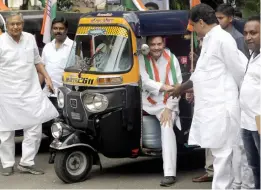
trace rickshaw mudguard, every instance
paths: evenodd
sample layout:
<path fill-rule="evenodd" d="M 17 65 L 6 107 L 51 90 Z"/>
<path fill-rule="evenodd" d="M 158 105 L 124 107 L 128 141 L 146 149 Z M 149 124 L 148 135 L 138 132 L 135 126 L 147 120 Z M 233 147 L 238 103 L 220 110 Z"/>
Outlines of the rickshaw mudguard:
<path fill-rule="evenodd" d="M 54 139 L 50 145 L 50 151 L 51 155 L 49 161 L 49 163 L 53 163 L 56 152 L 61 151 L 63 151 L 74 148 L 79 147 L 85 148 L 85 149 L 90 151 L 92 153 L 93 157 L 93 164 L 96 165 L 100 165 L 101 168 L 100 158 L 98 153 L 96 149 L 93 145 L 90 138 L 82 131 L 80 131 L 78 130 L 67 136 L 62 138 L 63 139 Z"/>
<path fill-rule="evenodd" d="M 54 139 L 52 143 L 50 144 L 50 148 L 56 150 L 56 151 L 63 150 L 75 147 L 84 147 L 89 149 L 93 151 L 93 152 L 97 152 L 96 147 L 95 149 L 93 143 L 89 137 L 85 132 L 78 130 L 65 137 L 63 137 L 60 139 Z"/>

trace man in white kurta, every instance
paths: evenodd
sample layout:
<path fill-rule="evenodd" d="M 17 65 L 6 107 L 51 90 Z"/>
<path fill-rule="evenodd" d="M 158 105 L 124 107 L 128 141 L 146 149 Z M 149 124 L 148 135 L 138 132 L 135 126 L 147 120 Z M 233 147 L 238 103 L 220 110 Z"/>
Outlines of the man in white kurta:
<path fill-rule="evenodd" d="M 45 65 L 45 68 L 51 78 L 54 88 L 54 93 L 50 93 L 50 92 L 47 86 L 45 86 L 43 91 L 45 92 L 53 104 L 57 109 L 59 112 L 60 116 L 62 115 L 62 111 L 58 106 L 57 100 L 57 96 L 58 88 L 62 86 L 63 84 L 62 78 L 64 70 L 68 61 L 68 58 L 72 49 L 73 43 L 73 41 L 67 37 L 68 27 L 68 21 L 63 17 L 59 18 L 57 18 L 53 19 L 52 24 L 52 35 L 56 38 L 44 46 L 42 54 L 42 58 Z"/>
<path fill-rule="evenodd" d="M 220 26 L 215 26 L 204 38 L 201 55 L 197 63 L 197 67 L 191 78 L 193 82 L 193 86 L 195 97 L 195 104 L 194 115 L 189 137 L 189 144 L 199 145 L 203 148 L 210 148 L 214 157 L 214 175 L 212 187 L 214 189 L 223 189 L 231 188 L 231 184 L 233 179 L 232 168 L 232 148 L 239 134 L 240 118 L 240 111 L 238 99 L 239 94 L 238 91 L 240 83 L 244 73 L 244 66 L 241 62 L 235 41 L 230 34 L 222 30 Z"/>
<path fill-rule="evenodd" d="M 239 92 L 239 88 L 243 78 L 245 69 L 245 65 L 240 58 L 240 52 L 237 48 L 236 43 L 232 36 L 221 28 L 217 23 L 215 12 L 210 6 L 201 3 L 191 9 L 190 16 L 190 20 L 194 28 L 198 35 L 204 37 L 200 56 L 195 71 L 191 76 L 190 81 L 176 87 L 174 94 L 179 94 L 187 88 L 191 87 L 189 83 L 193 84 L 195 100 L 194 114 L 189 136 L 189 145 L 198 145 L 204 148 L 210 148 L 214 158 L 213 167 L 214 165 L 214 175 L 212 185 L 212 189 L 230 189 L 232 185 L 233 177 L 232 165 L 233 147 L 240 134 L 240 121 Z"/>
<path fill-rule="evenodd" d="M 242 138 L 239 134 L 237 142 L 233 148 L 233 158 L 232 163 L 234 175 L 233 186 L 232 184 L 233 189 L 250 189 L 254 188 L 254 184 L 252 171 L 248 165 L 245 150 L 243 144 Z M 247 65 L 248 59 L 250 55 L 243 36 L 233 25 L 232 22 L 234 18 L 234 8 L 230 5 L 226 4 L 222 4 L 217 7 L 216 12 L 216 16 L 222 29 L 223 29 L 232 35 L 232 36 L 235 40 L 237 44 L 237 48 L 244 54 L 241 57 L 242 62 L 245 63 L 245 67 Z"/>
<path fill-rule="evenodd" d="M 243 139 L 246 153 L 247 153 L 248 163 L 252 169 L 254 175 L 255 185 L 255 189 L 260 189 L 260 136 L 258 133 L 255 121 L 255 116 L 261 115 L 260 100 L 260 85 L 261 61 L 260 52 L 257 56 L 252 56 L 249 65 L 248 70 L 244 78 L 242 85 L 240 96 L 240 103 L 242 111 L 241 112 L 241 123 Z"/>
<path fill-rule="evenodd" d="M 260 135 L 257 130 L 255 119 L 256 116 L 261 115 L 260 99 L 261 69 L 260 44 L 260 15 L 249 18 L 245 25 L 244 30 L 244 36 L 248 46 L 252 53 L 241 88 L 240 95 L 241 116 L 241 120 L 242 136 L 247 158 L 249 166 L 250 166 L 253 172 L 255 184 L 255 189 L 260 189 Z"/>
<path fill-rule="evenodd" d="M 7 29 L 8 31 L 0 36 L 0 109 L 0 138 L 1 142 L 0 149 L 0 156 L 3 169 L 2 174 L 7 176 L 13 174 L 13 167 L 15 163 L 15 141 L 14 143 L 15 130 L 23 129 L 24 133 L 24 139 L 22 145 L 22 157 L 18 166 L 19 171 L 35 174 L 43 174 L 43 172 L 35 167 L 34 159 L 38 151 L 40 145 L 42 134 L 42 123 L 57 117 L 58 113 L 41 89 L 38 78 L 37 71 L 41 73 L 44 76 L 49 87 L 52 88 L 52 84 L 48 75 L 44 69 L 39 53 L 34 36 L 26 32 L 22 32 L 23 26 L 23 20 L 22 15 L 15 13 L 15 14 L 7 17 Z"/>
<path fill-rule="evenodd" d="M 166 94 L 166 90 L 172 89 L 172 85 L 182 82 L 182 77 L 180 68 L 179 63 L 176 57 L 169 51 L 171 50 L 165 48 L 164 39 L 159 36 L 154 37 L 149 37 L 147 41 L 150 48 L 150 52 L 148 56 L 140 56 L 139 59 L 140 71 L 142 82 L 142 96 L 143 110 L 151 115 L 155 115 L 161 123 L 161 132 L 162 150 L 163 160 L 164 178 L 161 182 L 161 186 L 169 186 L 175 183 L 176 179 L 176 164 L 177 150 L 175 132 L 174 134 L 173 126 L 176 122 L 177 127 L 181 129 L 179 118 L 178 116 L 179 112 L 179 99 L 175 98 L 176 99 L 169 98 Z"/>

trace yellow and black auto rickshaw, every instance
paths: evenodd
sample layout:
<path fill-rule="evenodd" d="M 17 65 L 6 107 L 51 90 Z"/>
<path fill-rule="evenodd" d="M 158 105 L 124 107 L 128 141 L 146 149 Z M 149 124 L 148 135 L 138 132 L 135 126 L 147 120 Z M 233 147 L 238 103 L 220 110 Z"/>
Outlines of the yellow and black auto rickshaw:
<path fill-rule="evenodd" d="M 63 117 L 52 125 L 52 134 L 54 139 L 50 146 L 54 162 L 55 172 L 61 180 L 67 183 L 79 182 L 87 179 L 93 165 L 100 165 L 98 152 L 110 158 L 117 158 L 145 156 L 161 156 L 161 139 L 159 122 L 154 116 L 144 115 L 142 110 L 141 89 L 141 83 L 139 70 L 138 55 L 149 50 L 144 44 L 146 36 L 157 35 L 162 35 L 166 37 L 166 46 L 179 57 L 184 81 L 189 75 L 188 58 L 190 41 L 184 39 L 188 18 L 188 11 L 148 11 L 144 12 L 121 12 L 91 13 L 83 15 L 80 19 L 74 42 L 63 77 L 64 86 L 58 89 L 58 106 L 63 109 Z M 191 106 L 183 98 L 180 103 L 182 131 L 176 131 L 178 144 L 184 149 L 191 122 Z"/>

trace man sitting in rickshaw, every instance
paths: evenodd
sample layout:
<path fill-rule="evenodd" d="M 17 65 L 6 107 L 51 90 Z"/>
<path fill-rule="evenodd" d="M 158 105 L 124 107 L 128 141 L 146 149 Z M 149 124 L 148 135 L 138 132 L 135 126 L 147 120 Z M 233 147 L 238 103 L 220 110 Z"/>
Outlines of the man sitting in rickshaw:
<path fill-rule="evenodd" d="M 162 151 L 163 161 L 164 177 L 160 184 L 162 186 L 170 186 L 176 182 L 176 172 L 177 152 L 176 137 L 173 128 L 175 123 L 179 130 L 181 130 L 180 120 L 178 116 L 179 114 L 179 99 L 176 98 L 174 99 L 168 96 L 167 91 L 173 88 L 172 85 L 178 83 L 182 83 L 182 77 L 180 67 L 178 60 L 175 55 L 170 52 L 170 50 L 165 48 L 165 44 L 163 36 L 151 36 L 146 39 L 150 49 L 149 55 L 139 57 L 140 70 L 142 82 L 142 91 L 143 110 L 151 115 L 155 115 L 160 122 L 161 128 L 161 133 Z"/>

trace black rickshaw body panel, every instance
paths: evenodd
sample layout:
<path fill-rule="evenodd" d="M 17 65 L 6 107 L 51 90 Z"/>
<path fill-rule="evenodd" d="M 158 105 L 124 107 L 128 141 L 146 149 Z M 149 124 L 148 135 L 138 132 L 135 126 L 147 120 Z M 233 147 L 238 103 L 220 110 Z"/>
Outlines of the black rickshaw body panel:
<path fill-rule="evenodd" d="M 95 143 L 94 147 L 98 149 L 103 154 L 108 157 L 130 157 L 136 149 L 140 149 L 141 121 L 141 114 L 140 87 L 137 85 L 122 85 L 124 86 L 112 87 L 81 87 L 86 90 L 79 92 L 72 91 L 66 94 L 65 98 L 66 103 L 65 104 L 64 115 L 67 119 L 67 124 L 78 130 L 86 131 L 86 136 L 91 136 Z M 87 94 L 95 94 L 97 93 L 105 95 L 108 99 L 109 104 L 105 111 L 98 113 L 92 113 L 85 108 L 83 104 L 83 97 Z M 71 103 L 76 100 L 77 105 Z M 71 88 L 68 84 L 67 87 Z"/>

